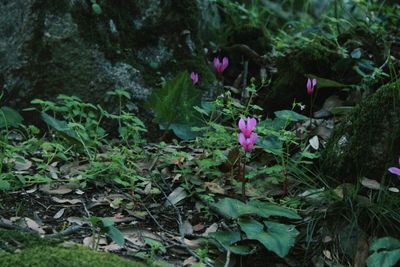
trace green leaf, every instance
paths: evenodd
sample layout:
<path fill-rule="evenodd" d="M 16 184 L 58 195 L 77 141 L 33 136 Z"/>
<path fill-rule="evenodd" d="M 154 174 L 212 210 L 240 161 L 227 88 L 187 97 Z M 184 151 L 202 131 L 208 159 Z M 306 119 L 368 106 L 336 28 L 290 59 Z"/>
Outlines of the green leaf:
<path fill-rule="evenodd" d="M 272 216 L 284 217 L 291 219 L 301 219 L 301 217 L 294 211 L 290 209 L 282 207 L 269 203 L 259 201 L 255 200 L 250 201 L 246 204 L 236 199 L 228 198 L 223 198 L 213 205 L 214 207 L 218 209 L 220 213 L 227 217 L 235 219 L 241 216 L 254 214 L 264 218 L 268 218 Z"/>
<path fill-rule="evenodd" d="M 122 246 L 123 246 L 125 242 L 123 234 L 117 228 L 113 226 L 109 226 L 108 229 L 108 234 L 110 237 L 117 245 Z"/>
<path fill-rule="evenodd" d="M 384 237 L 374 241 L 370 247 L 370 251 L 374 252 L 378 252 L 378 250 L 382 250 L 383 249 L 387 250 L 396 249 L 400 249 L 400 240 L 397 239 L 392 237 Z"/>
<path fill-rule="evenodd" d="M 200 133 L 193 131 L 192 132 L 192 127 L 191 125 L 183 124 L 176 124 L 176 123 L 170 125 L 170 129 L 173 131 L 176 136 L 183 140 L 188 140 L 196 138 Z"/>
<path fill-rule="evenodd" d="M 15 127 L 19 125 L 23 120 L 22 116 L 15 110 L 9 107 L 8 107 L 5 106 L 0 108 L 0 128 L 11 127 Z"/>
<path fill-rule="evenodd" d="M 254 253 L 256 248 L 243 245 L 239 245 L 235 244 L 228 247 L 228 248 L 232 253 L 240 255 L 248 255 Z"/>
<path fill-rule="evenodd" d="M 100 6 L 101 5 L 96 4 L 98 3 L 93 3 L 92 5 L 92 9 L 96 15 L 100 15 L 102 14 L 102 10 Z"/>
<path fill-rule="evenodd" d="M 216 232 L 210 233 L 210 237 L 215 239 L 216 240 L 226 249 L 231 245 L 241 240 L 240 232 L 236 231 L 235 232 L 231 231 L 219 231 L 221 232 Z"/>
<path fill-rule="evenodd" d="M 370 251 L 374 252 L 369 258 L 368 256 L 367 263 L 368 267 L 388 267 L 395 266 L 400 260 L 400 240 L 396 239 L 392 237 L 384 237 L 374 241 L 370 247 Z"/>
<path fill-rule="evenodd" d="M 192 84 L 189 77 L 190 75 L 186 72 L 182 72 L 177 75 L 175 79 L 168 81 L 161 89 L 153 91 L 148 103 L 147 104 L 155 113 L 154 121 L 165 126 L 169 126 L 169 128 L 173 130 L 175 134 L 189 139 L 194 137 L 190 128 L 193 126 L 199 126 L 201 123 L 193 107 L 201 105 L 201 92 L 196 88 Z"/>
<path fill-rule="evenodd" d="M 229 217 L 235 219 L 241 216 L 246 215 L 255 214 L 256 212 L 252 206 L 249 206 L 242 202 L 236 199 L 228 198 L 224 198 L 220 200 L 215 204 L 213 206 L 218 209 L 220 213 L 227 217 Z"/>
<path fill-rule="evenodd" d="M 2 179 L 0 179 L 0 190 L 5 190 L 3 191 L 8 190 L 12 187 L 11 186 L 9 182 Z"/>
<path fill-rule="evenodd" d="M 306 120 L 309 118 L 305 116 L 291 110 L 280 110 L 282 111 L 278 111 L 274 112 L 277 118 L 282 119 L 289 121 L 297 121 Z"/>
<path fill-rule="evenodd" d="M 349 87 L 349 85 L 343 84 L 332 80 L 319 77 L 314 75 L 308 74 L 307 73 L 307 77 L 314 79 L 317 79 L 317 88 L 336 88 Z"/>
<path fill-rule="evenodd" d="M 277 137 L 272 135 L 268 135 L 268 136 L 261 138 L 261 139 L 258 143 L 259 146 L 265 150 L 270 153 L 278 153 L 281 151 L 283 144 L 282 140 L 281 140 Z"/>
<path fill-rule="evenodd" d="M 112 219 L 108 218 L 99 218 L 103 225 L 103 226 L 107 228 L 108 227 L 110 227 L 114 225 L 114 221 Z"/>
<path fill-rule="evenodd" d="M 267 231 L 264 230 L 264 225 L 254 219 L 242 218 L 238 222 L 241 228 L 246 234 L 247 238 L 250 239 L 256 240 L 263 244 L 267 249 L 275 253 L 281 257 L 285 257 L 288 253 L 291 247 L 294 245 L 296 236 L 300 233 L 292 225 L 287 225 L 273 222 L 265 221 L 264 224 L 268 227 Z"/>
<path fill-rule="evenodd" d="M 284 217 L 290 219 L 301 219 L 301 217 L 294 211 L 290 209 L 283 207 L 270 203 L 262 202 L 257 200 L 253 200 L 248 202 L 248 205 L 250 205 L 254 207 L 257 212 L 257 215 L 264 218 L 268 218 L 272 216 Z"/>
<path fill-rule="evenodd" d="M 65 137 L 67 137 L 67 139 L 72 139 L 76 141 L 80 142 L 80 140 L 76 133 L 71 129 L 66 121 L 62 121 L 54 118 L 43 112 L 41 115 L 42 118 L 45 123 L 52 128 L 63 135 Z"/>

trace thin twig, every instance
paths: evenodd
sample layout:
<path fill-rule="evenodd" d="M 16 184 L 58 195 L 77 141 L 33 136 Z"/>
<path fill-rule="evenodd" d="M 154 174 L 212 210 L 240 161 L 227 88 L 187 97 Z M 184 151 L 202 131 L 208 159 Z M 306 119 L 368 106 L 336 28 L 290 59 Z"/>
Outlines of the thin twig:
<path fill-rule="evenodd" d="M 226 257 L 226 261 L 224 267 L 228 267 L 230 263 L 230 257 L 231 253 L 229 249 L 227 251 Z"/>
<path fill-rule="evenodd" d="M 74 233 L 79 231 L 81 228 L 81 226 L 77 224 L 74 224 L 72 225 L 60 232 L 52 234 L 45 235 L 43 238 L 47 239 L 52 238 L 60 238 L 64 236 L 70 235 Z"/>

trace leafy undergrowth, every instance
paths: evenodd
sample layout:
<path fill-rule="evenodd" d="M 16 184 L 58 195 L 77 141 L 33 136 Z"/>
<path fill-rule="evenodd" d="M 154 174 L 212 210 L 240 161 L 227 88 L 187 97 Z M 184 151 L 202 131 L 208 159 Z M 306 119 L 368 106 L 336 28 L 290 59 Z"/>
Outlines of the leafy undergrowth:
<path fill-rule="evenodd" d="M 213 121 L 213 115 L 235 118 L 247 113 L 246 109 L 257 109 L 255 105 L 243 106 L 227 94 L 225 102 L 215 101 L 196 110 L 209 120 L 193 131 L 202 132 L 195 140 L 178 142 L 149 144 L 140 136 L 142 124 L 134 115 L 114 115 L 120 126 L 120 138 L 111 140 L 105 137 L 99 123 L 94 123 L 100 114 L 85 112 L 85 107 L 99 112 L 100 107 L 87 106 L 76 98 L 61 101 L 61 107 L 69 106 L 72 110 L 55 106 L 51 109 L 74 114 L 79 117 L 41 115 L 48 124 L 51 136 L 43 136 L 35 126 L 23 126 L 5 131 L 2 140 L 1 208 L 0 227 L 32 233 L 42 238 L 24 239 L 0 238 L 6 262 L 19 263 L 37 259 L 30 256 L 42 250 L 60 260 L 74 254 L 78 266 L 85 252 L 81 249 L 61 248 L 66 245 L 79 244 L 92 250 L 116 253 L 126 258 L 160 266 L 197 264 L 210 266 L 243 264 L 247 266 L 265 266 L 267 256 L 269 265 L 282 264 L 294 266 L 316 263 L 353 262 L 358 254 L 365 261 L 369 246 L 363 246 L 370 235 L 394 235 L 398 233 L 396 200 L 389 191 L 373 191 L 349 184 L 332 187 L 329 180 L 318 175 L 312 165 L 324 143 L 323 139 L 310 136 L 310 129 L 325 127 L 326 120 L 315 120 L 311 127 L 309 118 L 292 110 L 277 111 L 274 119 L 258 119 L 257 127 L 258 141 L 250 153 L 244 153 L 237 141 L 237 129 Z M 136 132 L 127 133 L 123 130 L 126 116 L 131 121 L 136 121 Z M 42 239 L 58 244 L 56 249 L 41 243 Z M 111 267 L 116 258 L 108 258 Z M 89 259 L 99 255 L 88 253 Z M 353 244 L 361 244 L 355 251 Z M 54 104 L 47 102 L 46 107 Z"/>

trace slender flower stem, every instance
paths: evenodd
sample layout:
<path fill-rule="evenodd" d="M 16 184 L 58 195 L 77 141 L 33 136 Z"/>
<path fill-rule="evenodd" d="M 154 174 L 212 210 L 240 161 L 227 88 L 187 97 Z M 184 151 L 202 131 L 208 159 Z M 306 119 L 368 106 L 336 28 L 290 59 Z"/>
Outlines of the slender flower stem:
<path fill-rule="evenodd" d="M 310 126 L 308 127 L 312 128 L 312 118 L 313 112 L 312 114 L 313 106 L 313 96 L 314 95 L 310 94 Z"/>
<path fill-rule="evenodd" d="M 246 164 L 247 156 L 246 158 L 247 153 L 245 153 L 245 154 L 242 170 L 242 198 L 243 202 L 246 202 L 246 191 L 245 193 L 246 187 L 245 172 Z"/>

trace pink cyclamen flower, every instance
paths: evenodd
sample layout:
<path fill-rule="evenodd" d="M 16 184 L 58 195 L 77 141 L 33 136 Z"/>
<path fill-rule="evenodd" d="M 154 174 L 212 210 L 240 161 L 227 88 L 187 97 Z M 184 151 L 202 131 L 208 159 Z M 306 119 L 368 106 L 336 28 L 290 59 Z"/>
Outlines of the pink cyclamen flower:
<path fill-rule="evenodd" d="M 249 116 L 246 120 L 242 119 L 239 120 L 238 126 L 240 130 L 244 135 L 246 138 L 250 138 L 250 136 L 256 126 L 257 122 L 255 118 L 250 118 Z"/>
<path fill-rule="evenodd" d="M 244 148 L 246 152 L 250 152 L 254 146 L 255 143 L 258 137 L 256 133 L 251 133 L 250 137 L 248 138 L 247 139 L 243 133 L 240 133 L 238 137 L 239 142 L 243 148 Z"/>
<path fill-rule="evenodd" d="M 315 79 L 311 79 L 313 80 L 308 79 L 307 82 L 307 92 L 308 94 L 312 94 L 314 91 L 314 89 L 317 83 L 317 80 Z"/>
<path fill-rule="evenodd" d="M 227 57 L 224 57 L 221 62 L 218 57 L 215 57 L 213 63 L 214 63 L 214 67 L 216 71 L 218 74 L 222 74 L 227 67 L 228 67 L 229 63 L 229 61 Z"/>
<path fill-rule="evenodd" d="M 253 131 L 256 126 L 257 122 L 255 118 L 248 117 L 247 119 L 240 119 L 238 124 L 239 130 L 240 128 L 241 133 L 239 133 L 238 138 L 239 142 L 246 152 L 250 152 L 252 149 L 257 139 L 257 134 L 253 132 Z"/>
<path fill-rule="evenodd" d="M 194 72 L 191 72 L 190 77 L 192 81 L 193 85 L 197 84 L 199 79 L 199 77 L 198 73 Z"/>
<path fill-rule="evenodd" d="M 390 167 L 388 170 L 390 173 L 400 176 L 400 168 L 394 167 Z M 399 165 L 400 163 L 400 157 L 399 159 Z"/>

